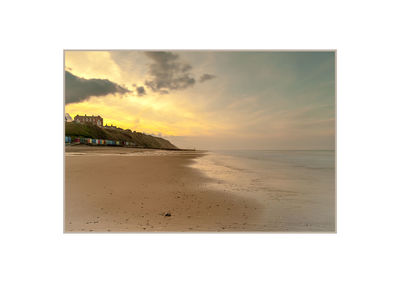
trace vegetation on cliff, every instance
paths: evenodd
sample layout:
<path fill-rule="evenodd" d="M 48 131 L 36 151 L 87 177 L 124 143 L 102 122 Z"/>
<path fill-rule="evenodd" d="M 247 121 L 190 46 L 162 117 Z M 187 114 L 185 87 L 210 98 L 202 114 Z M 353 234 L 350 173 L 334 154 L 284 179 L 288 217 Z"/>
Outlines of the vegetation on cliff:
<path fill-rule="evenodd" d="M 83 137 L 97 139 L 103 139 L 119 141 L 125 141 L 134 142 L 138 146 L 147 148 L 168 149 L 179 149 L 168 141 L 162 138 L 153 136 L 138 132 L 127 130 L 108 128 L 102 128 L 94 125 L 88 124 L 81 124 L 73 122 L 65 122 L 65 135 L 73 137 Z"/>

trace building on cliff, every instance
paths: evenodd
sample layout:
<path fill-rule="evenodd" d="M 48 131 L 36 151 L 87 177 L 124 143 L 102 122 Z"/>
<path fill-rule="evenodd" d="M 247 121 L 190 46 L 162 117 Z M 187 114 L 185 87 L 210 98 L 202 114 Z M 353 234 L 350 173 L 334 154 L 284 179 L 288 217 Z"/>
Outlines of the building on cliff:
<path fill-rule="evenodd" d="M 82 116 L 78 115 L 74 117 L 74 121 L 77 123 L 81 123 L 82 124 L 86 123 L 95 125 L 101 127 L 103 127 L 103 118 L 100 116 L 87 116 L 85 113 L 85 116 Z"/>
<path fill-rule="evenodd" d="M 109 125 L 106 124 L 104 127 L 105 128 L 113 129 L 117 129 L 117 127 L 112 125 L 113 124 Z"/>
<path fill-rule="evenodd" d="M 71 117 L 68 113 L 65 113 L 65 122 L 72 122 L 73 121 Z"/>

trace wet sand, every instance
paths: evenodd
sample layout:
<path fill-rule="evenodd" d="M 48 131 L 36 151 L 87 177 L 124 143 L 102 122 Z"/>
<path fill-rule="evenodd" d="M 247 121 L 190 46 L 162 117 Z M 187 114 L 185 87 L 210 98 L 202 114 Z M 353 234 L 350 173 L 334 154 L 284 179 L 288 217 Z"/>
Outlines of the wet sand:
<path fill-rule="evenodd" d="M 189 166 L 195 158 L 201 158 L 203 152 L 189 151 L 169 151 L 106 147 L 74 146 L 67 146 L 65 160 L 65 232 L 177 232 L 190 231 L 194 232 L 209 231 L 213 232 L 226 231 L 265 231 L 266 227 L 263 223 L 260 204 L 252 199 L 238 196 L 229 192 L 210 190 L 207 185 L 210 180 L 199 171 Z"/>

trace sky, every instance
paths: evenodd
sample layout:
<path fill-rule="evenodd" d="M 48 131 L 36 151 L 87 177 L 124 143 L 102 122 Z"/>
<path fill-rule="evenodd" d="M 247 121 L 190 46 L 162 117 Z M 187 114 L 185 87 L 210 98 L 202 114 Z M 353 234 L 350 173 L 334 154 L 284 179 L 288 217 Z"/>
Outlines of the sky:
<path fill-rule="evenodd" d="M 217 149 L 335 149 L 335 52 L 331 51 L 306 52 L 282 51 L 151 51 L 112 50 L 114 51 L 65 51 L 65 112 L 70 114 L 72 118 L 78 115 L 101 115 L 105 123 L 165 138 L 180 148 Z"/>

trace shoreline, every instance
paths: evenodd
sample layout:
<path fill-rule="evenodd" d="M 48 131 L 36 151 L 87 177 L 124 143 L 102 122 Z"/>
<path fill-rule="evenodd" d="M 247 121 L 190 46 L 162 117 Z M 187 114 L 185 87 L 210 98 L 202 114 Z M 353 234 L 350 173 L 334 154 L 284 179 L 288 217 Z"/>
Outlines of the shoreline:
<path fill-rule="evenodd" d="M 64 232 L 191 232 L 217 232 L 221 231 L 238 232 L 266 231 L 264 226 L 260 225 L 260 214 L 261 206 L 255 200 L 239 197 L 229 192 L 210 190 L 207 185 L 211 180 L 198 170 L 189 166 L 194 160 L 204 155 L 204 151 L 171 151 L 131 148 L 101 148 L 85 146 L 66 147 L 65 162 L 65 215 Z"/>

